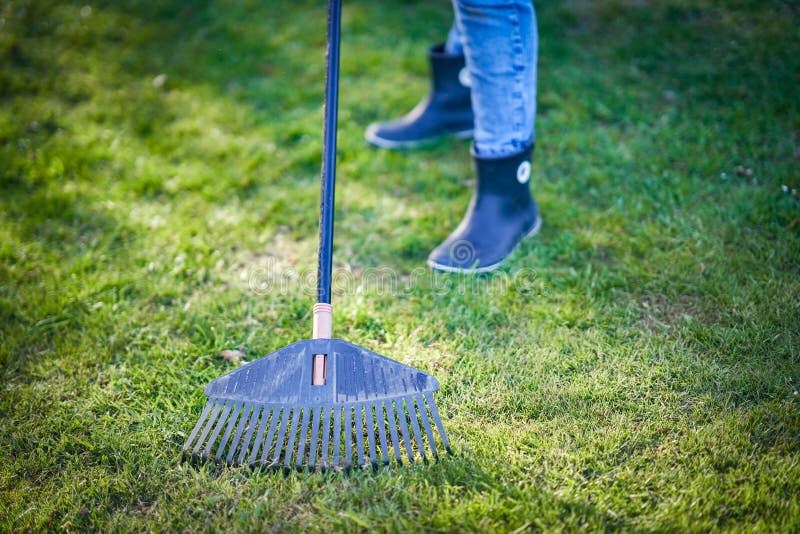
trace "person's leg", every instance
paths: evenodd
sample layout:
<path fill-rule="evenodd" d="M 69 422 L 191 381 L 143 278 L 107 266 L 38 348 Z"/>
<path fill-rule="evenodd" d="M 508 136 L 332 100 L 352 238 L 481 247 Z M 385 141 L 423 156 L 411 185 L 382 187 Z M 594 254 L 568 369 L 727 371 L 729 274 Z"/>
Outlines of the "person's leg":
<path fill-rule="evenodd" d="M 530 192 L 529 183 L 534 137 L 537 41 L 534 10 L 530 0 L 453 0 L 468 70 L 475 121 L 473 152 L 476 174 L 475 192 L 463 220 L 444 242 L 429 255 L 428 264 L 434 269 L 453 272 L 482 272 L 497 269 L 524 238 L 537 232 L 541 222 L 537 205 Z"/>
<path fill-rule="evenodd" d="M 364 136 L 370 143 L 380 148 L 399 149 L 414 148 L 425 143 L 434 141 L 445 135 L 454 135 L 459 138 L 472 138 L 473 120 L 472 106 L 460 32 L 455 21 L 448 34 L 447 42 L 430 48 L 428 52 L 431 76 L 431 88 L 429 94 L 413 109 L 401 118 L 391 121 L 374 123 L 368 126 Z"/>
<path fill-rule="evenodd" d="M 538 36 L 534 9 L 530 0 L 453 0 L 458 30 L 470 75 L 472 92 L 472 105 L 475 116 L 475 150 L 478 155 L 489 157 L 502 157 L 518 152 L 534 141 L 534 125 L 536 110 L 536 68 L 538 49 Z"/>

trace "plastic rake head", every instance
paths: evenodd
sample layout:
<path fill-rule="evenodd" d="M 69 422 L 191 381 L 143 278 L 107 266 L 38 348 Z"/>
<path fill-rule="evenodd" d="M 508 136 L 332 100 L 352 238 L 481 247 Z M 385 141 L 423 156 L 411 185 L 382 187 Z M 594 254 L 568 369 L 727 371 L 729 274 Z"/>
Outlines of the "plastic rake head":
<path fill-rule="evenodd" d="M 301 340 L 210 382 L 205 392 L 209 399 L 198 422 L 184 446 L 184 456 L 197 461 L 211 460 L 236 465 L 296 468 L 329 468 L 389 464 L 393 459 L 399 463 L 437 458 L 442 449 L 451 451 L 433 396 L 440 386 L 434 377 L 358 346 L 337 339 Z M 324 356 L 326 372 L 324 385 L 312 385 L 312 372 L 315 356 Z"/>

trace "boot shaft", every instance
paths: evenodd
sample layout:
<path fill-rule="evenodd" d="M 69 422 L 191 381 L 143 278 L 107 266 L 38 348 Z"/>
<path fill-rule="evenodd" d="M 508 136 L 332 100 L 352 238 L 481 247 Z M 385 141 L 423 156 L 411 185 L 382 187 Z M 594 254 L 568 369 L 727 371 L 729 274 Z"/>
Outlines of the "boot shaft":
<path fill-rule="evenodd" d="M 431 75 L 431 97 L 438 100 L 462 104 L 471 105 L 470 99 L 471 95 L 470 87 L 463 83 L 465 76 L 462 72 L 466 68 L 464 56 L 444 53 L 444 44 L 431 47 L 428 51 Z"/>
<path fill-rule="evenodd" d="M 474 146 L 472 150 L 476 175 L 476 193 L 482 193 L 507 196 L 530 196 L 529 185 L 531 173 L 531 159 L 533 155 L 534 147 L 533 142 L 516 154 L 500 158 L 488 158 L 482 157 L 475 153 Z"/>

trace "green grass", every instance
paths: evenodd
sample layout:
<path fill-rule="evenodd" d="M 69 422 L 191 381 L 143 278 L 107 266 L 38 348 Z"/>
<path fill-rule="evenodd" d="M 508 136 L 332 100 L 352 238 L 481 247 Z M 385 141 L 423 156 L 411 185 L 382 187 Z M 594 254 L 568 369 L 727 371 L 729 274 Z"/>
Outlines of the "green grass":
<path fill-rule="evenodd" d="M 183 464 L 179 452 L 204 403 L 203 384 L 235 367 L 217 353 L 239 347 L 250 360 L 310 334 L 311 293 L 306 282 L 314 273 L 321 137 L 325 7 L 323 2 L 142 1 L 81 3 L 21 0 L 0 3 L 0 530 L 255 530 L 502 531 L 523 530 L 796 531 L 800 528 L 800 146 L 800 12 L 792 2 L 683 0 L 655 2 L 569 0 L 537 3 L 541 43 L 537 153 L 532 184 L 545 220 L 541 236 L 526 243 L 502 272 L 475 280 L 426 274 L 424 258 L 458 221 L 469 197 L 469 145 L 450 140 L 421 152 L 398 154 L 370 149 L 361 135 L 368 122 L 409 109 L 427 89 L 425 47 L 443 37 L 451 16 L 448 2 L 347 2 L 344 8 L 336 267 L 344 286 L 336 293 L 336 335 L 434 373 L 443 385 L 437 400 L 457 454 L 435 464 L 351 474 L 268 473 Z M 391 268 L 402 286 L 391 295 L 366 279 L 378 268 Z M 284 285 L 262 286 L 270 268 Z"/>

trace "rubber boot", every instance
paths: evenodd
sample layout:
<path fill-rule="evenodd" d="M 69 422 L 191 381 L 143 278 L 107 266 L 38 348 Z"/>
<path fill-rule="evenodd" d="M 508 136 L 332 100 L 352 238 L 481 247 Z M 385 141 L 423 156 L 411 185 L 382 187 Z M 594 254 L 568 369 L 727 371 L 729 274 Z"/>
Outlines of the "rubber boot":
<path fill-rule="evenodd" d="M 397 120 L 370 124 L 365 133 L 366 140 L 379 148 L 400 149 L 413 148 L 449 134 L 465 139 L 472 138 L 474 125 L 470 96 L 470 89 L 465 79 L 466 73 L 464 56 L 444 53 L 444 45 L 437 45 L 428 50 L 431 75 L 431 91 L 411 112 Z"/>
<path fill-rule="evenodd" d="M 468 273 L 488 272 L 498 268 L 524 239 L 537 233 L 541 224 L 537 205 L 529 190 L 533 144 L 518 153 L 508 157 L 492 159 L 479 157 L 473 152 L 477 180 L 472 198 L 463 220 L 453 233 L 429 255 L 428 264 L 432 269 L 449 272 Z"/>

